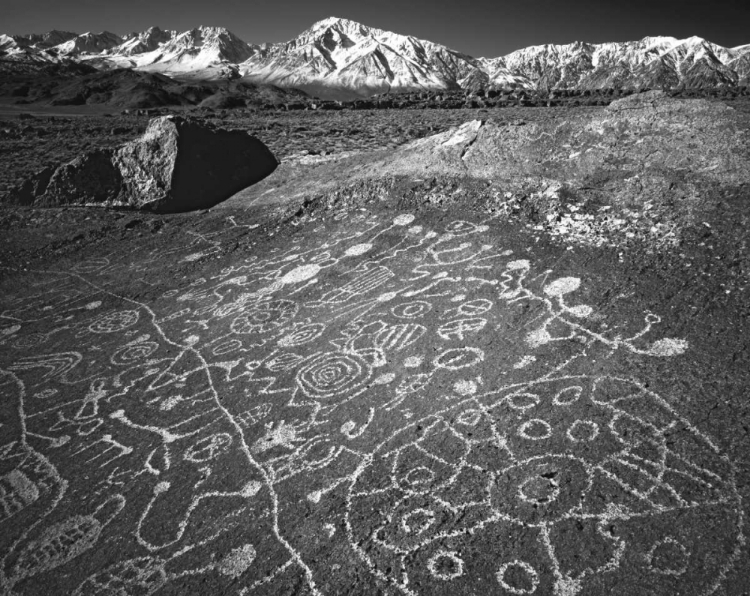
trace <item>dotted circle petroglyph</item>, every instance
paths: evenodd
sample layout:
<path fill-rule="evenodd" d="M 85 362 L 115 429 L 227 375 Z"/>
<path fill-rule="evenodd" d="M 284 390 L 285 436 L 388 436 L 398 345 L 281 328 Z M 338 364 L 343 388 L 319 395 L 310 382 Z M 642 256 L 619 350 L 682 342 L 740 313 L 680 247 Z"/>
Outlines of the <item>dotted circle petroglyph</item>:
<path fill-rule="evenodd" d="M 570 440 L 577 443 L 593 441 L 599 434 L 599 425 L 593 421 L 587 420 L 576 420 L 566 432 L 566 434 Z"/>
<path fill-rule="evenodd" d="M 523 561 L 514 560 L 501 566 L 496 575 L 498 581 L 503 588 L 512 594 L 517 595 L 522 595 L 533 594 L 536 590 L 539 584 L 539 577 L 537 571 L 529 564 Z M 526 582 L 530 585 L 527 587 L 523 586 L 519 587 L 510 584 L 507 575 L 515 568 L 519 570 L 525 575 Z"/>
<path fill-rule="evenodd" d="M 688 569 L 690 554 L 686 547 L 673 537 L 669 536 L 661 540 L 657 540 L 646 555 L 646 560 L 649 568 L 652 572 L 663 575 L 669 575 L 678 577 L 686 573 Z"/>
<path fill-rule="evenodd" d="M 568 406 L 576 402 L 582 394 L 583 388 L 579 386 L 571 386 L 562 390 L 555 395 L 553 399 L 553 404 L 560 406 Z"/>
<path fill-rule="evenodd" d="M 549 438 L 552 434 L 552 426 L 547 421 L 540 419 L 532 419 L 522 424 L 516 433 L 522 438 L 535 441 Z"/>
<path fill-rule="evenodd" d="M 428 568 L 434 577 L 440 580 L 449 581 L 461 577 L 464 573 L 464 563 L 457 553 L 444 550 L 440 550 L 428 560 Z M 444 569 L 447 565 L 448 569 Z"/>

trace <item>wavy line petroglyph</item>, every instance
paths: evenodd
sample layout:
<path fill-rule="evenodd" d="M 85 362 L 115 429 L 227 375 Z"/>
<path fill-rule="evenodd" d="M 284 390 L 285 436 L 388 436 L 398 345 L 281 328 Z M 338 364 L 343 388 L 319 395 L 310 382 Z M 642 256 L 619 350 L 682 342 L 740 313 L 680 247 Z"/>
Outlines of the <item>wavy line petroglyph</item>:
<path fill-rule="evenodd" d="M 134 264 L 124 254 L 83 262 L 68 271 L 34 272 L 29 299 L 2 304 L 0 323 L 0 557 L 0 592 L 33 595 L 52 582 L 72 594 L 150 594 L 209 575 L 236 594 L 270 593 L 291 578 L 313 594 L 345 594 L 355 573 L 368 589 L 407 594 L 495 593 L 575 596 L 594 586 L 599 593 L 632 594 L 624 577 L 641 577 L 657 593 L 713 594 L 722 584 L 746 539 L 735 466 L 712 440 L 641 379 L 614 373 L 619 357 L 639 361 L 679 358 L 692 349 L 687 340 L 662 336 L 659 313 L 642 313 L 641 320 L 603 322 L 593 306 L 583 302 L 586 279 L 543 269 L 492 240 L 491 222 L 453 221 L 438 230 L 416 224 L 413 214 L 401 214 L 385 223 L 363 219 L 339 232 L 334 224 L 313 243 L 296 243 L 189 277 L 147 303 L 109 292 L 107 277 L 144 272 L 156 253 Z M 189 244 L 172 252 L 191 265 L 221 250 L 224 232 L 193 236 Z M 695 530 L 709 521 L 718 530 L 708 537 Z M 226 233 L 247 225 L 230 217 Z M 74 583 L 69 569 L 86 573 Z"/>

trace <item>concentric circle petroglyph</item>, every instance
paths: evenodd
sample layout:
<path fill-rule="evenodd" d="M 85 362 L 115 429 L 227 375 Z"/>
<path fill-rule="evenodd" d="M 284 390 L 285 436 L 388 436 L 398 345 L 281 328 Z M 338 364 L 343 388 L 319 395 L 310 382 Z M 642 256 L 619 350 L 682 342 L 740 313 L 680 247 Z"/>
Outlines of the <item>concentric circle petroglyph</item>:
<path fill-rule="evenodd" d="M 392 314 L 398 318 L 409 319 L 419 318 L 427 314 L 432 308 L 432 304 L 426 301 L 414 301 L 394 306 L 391 310 Z"/>
<path fill-rule="evenodd" d="M 355 393 L 365 385 L 371 376 L 371 370 L 367 362 L 362 358 L 352 354 L 329 353 L 319 355 L 303 365 L 297 373 L 297 382 L 300 388 L 307 396 L 317 399 L 329 399 Z"/>
<path fill-rule="evenodd" d="M 21 349 L 35 347 L 48 341 L 49 337 L 48 333 L 35 332 L 17 336 L 12 342 L 13 347 Z"/>

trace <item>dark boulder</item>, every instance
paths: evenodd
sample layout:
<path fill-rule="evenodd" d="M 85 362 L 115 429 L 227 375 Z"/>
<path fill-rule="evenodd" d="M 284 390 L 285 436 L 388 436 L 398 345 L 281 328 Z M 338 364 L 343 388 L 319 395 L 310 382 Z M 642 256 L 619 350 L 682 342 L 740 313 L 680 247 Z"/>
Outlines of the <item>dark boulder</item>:
<path fill-rule="evenodd" d="M 16 204 L 40 206 L 75 205 L 125 206 L 162 212 L 177 212 L 209 208 L 269 175 L 279 163 L 263 142 L 244 132 L 210 128 L 201 122 L 173 116 L 152 119 L 143 136 L 112 150 L 96 150 L 53 170 L 45 170 L 11 191 L 7 200 Z"/>
<path fill-rule="evenodd" d="M 210 128 L 198 122 L 178 117 L 168 116 L 152 120 L 145 134 L 140 138 L 126 144 L 115 152 L 113 160 L 124 178 L 119 201 L 135 207 L 152 207 L 161 212 L 186 211 L 210 207 L 222 201 L 240 190 L 257 182 L 273 172 L 278 163 L 269 149 L 259 140 L 244 132 Z"/>
<path fill-rule="evenodd" d="M 113 150 L 97 150 L 78 157 L 69 163 L 59 167 L 53 172 L 43 193 L 38 199 L 34 201 L 35 206 L 56 206 L 74 204 L 107 204 L 117 200 L 118 193 L 122 182 L 121 174 L 112 162 Z"/>

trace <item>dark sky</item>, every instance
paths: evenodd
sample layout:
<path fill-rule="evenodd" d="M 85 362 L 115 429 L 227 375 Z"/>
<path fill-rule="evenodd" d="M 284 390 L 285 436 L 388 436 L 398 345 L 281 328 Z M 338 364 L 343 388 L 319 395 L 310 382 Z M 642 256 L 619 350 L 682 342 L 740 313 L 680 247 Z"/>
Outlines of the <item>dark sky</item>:
<path fill-rule="evenodd" d="M 450 0 L 323 0 L 130 0 L 126 2 L 114 0 L 3 0 L 0 32 L 15 34 L 47 31 L 53 28 L 79 32 L 108 30 L 120 34 L 143 30 L 153 25 L 183 31 L 199 25 L 224 26 L 249 43 L 288 41 L 318 20 L 331 16 L 346 18 L 371 26 L 430 40 L 477 57 L 496 57 L 526 46 L 547 43 L 622 41 L 640 39 L 648 35 L 668 35 L 680 38 L 696 35 L 727 47 L 750 43 L 750 0 L 619 0 L 483 0 L 474 2 Z"/>

